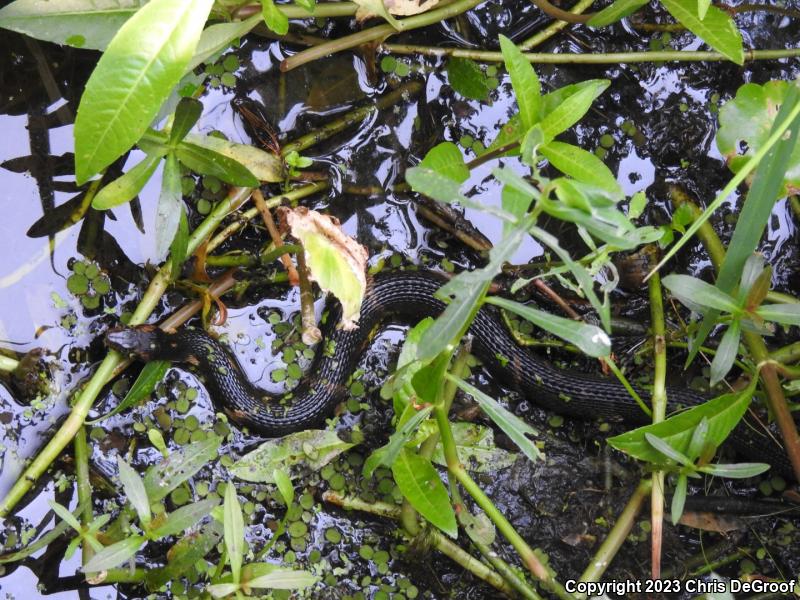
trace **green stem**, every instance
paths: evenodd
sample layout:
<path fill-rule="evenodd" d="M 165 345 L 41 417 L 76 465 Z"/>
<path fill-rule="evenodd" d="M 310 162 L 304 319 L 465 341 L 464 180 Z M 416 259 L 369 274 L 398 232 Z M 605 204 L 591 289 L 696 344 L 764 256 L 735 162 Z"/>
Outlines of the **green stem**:
<path fill-rule="evenodd" d="M 613 373 L 640 407 L 648 416 L 652 416 L 652 410 L 651 410 L 632 386 L 613 360 L 609 357 L 605 357 L 603 361 Z"/>
<path fill-rule="evenodd" d="M 551 24 L 543 30 L 519 44 L 520 51 L 527 51 L 541 44 L 561 31 L 570 24 L 566 21 L 562 20 L 558 20 Z M 568 13 L 575 15 L 580 15 L 593 4 L 594 0 L 580 0 Z"/>
<path fill-rule="evenodd" d="M 800 342 L 796 342 L 778 349 L 770 353 L 770 358 L 778 362 L 785 363 L 792 363 L 800 360 Z"/>
<path fill-rule="evenodd" d="M 359 5 L 354 2 L 344 1 L 338 1 L 336 2 L 321 2 L 316 4 L 313 13 L 295 3 L 289 4 L 275 4 L 277 9 L 290 19 L 323 18 L 347 17 L 355 15 Z M 237 19 L 244 20 L 254 15 L 262 13 L 262 8 L 260 4 L 242 6 L 234 13 Z"/>
<path fill-rule="evenodd" d="M 482 555 L 494 568 L 517 593 L 527 600 L 541 600 L 541 596 L 536 591 L 530 587 L 524 579 L 490 547 L 476 539 L 471 538 L 471 541 Z"/>
<path fill-rule="evenodd" d="M 665 339 L 666 331 L 664 319 L 663 295 L 659 274 L 655 273 L 648 281 L 648 287 L 651 312 L 651 326 L 653 333 L 654 379 L 651 397 L 653 423 L 660 423 L 665 419 L 667 402 L 666 384 L 667 360 Z M 665 479 L 663 471 L 656 471 L 653 475 L 653 484 L 651 490 L 651 575 L 654 580 L 660 578 L 662 549 L 664 505 L 664 485 Z"/>
<path fill-rule="evenodd" d="M 640 482 L 614 526 L 580 578 L 581 582 L 598 582 L 630 532 L 643 503 L 650 491 L 652 484 L 651 480 L 644 480 Z"/>
<path fill-rule="evenodd" d="M 647 51 L 643 52 L 592 53 L 570 54 L 528 53 L 522 55 L 530 62 L 536 64 L 610 64 L 677 61 L 675 62 L 728 61 L 728 57 L 720 53 L 711 51 Z M 409 54 L 442 57 L 460 57 L 482 62 L 502 62 L 503 58 L 501 52 L 491 51 L 395 44 L 382 44 L 382 49 L 390 53 L 405 55 Z M 790 49 L 744 50 L 744 61 L 769 60 L 800 56 L 800 47 Z"/>
<path fill-rule="evenodd" d="M 397 29 L 388 23 L 374 27 L 310 48 L 284 60 L 280 67 L 282 71 L 288 71 L 306 63 L 331 54 L 378 40 L 382 40 L 399 32 L 408 31 L 437 23 L 467 11 L 481 3 L 483 0 L 458 0 L 439 8 L 403 19 L 395 21 Z"/>
<path fill-rule="evenodd" d="M 110 350 L 84 388 L 80 391 L 69 415 L 58 430 L 34 459 L 15 483 L 0 503 L 0 517 L 6 517 L 24 495 L 72 440 L 83 424 L 95 400 L 104 386 L 112 377 L 116 368 L 125 358 L 115 351 Z M 229 213 L 235 210 L 250 197 L 250 188 L 233 188 L 227 198 L 219 202 L 214 209 L 190 236 L 187 255 L 191 255 Z M 159 270 L 152 280 L 129 322 L 130 326 L 142 324 L 147 320 L 171 281 L 172 262 L 167 261 Z"/>
<path fill-rule="evenodd" d="M 8 357 L 4 355 L 0 355 L 0 371 L 5 372 L 13 372 L 19 366 L 19 362 L 15 359 Z"/>
<path fill-rule="evenodd" d="M 86 437 L 86 430 L 85 426 L 81 426 L 76 433 L 74 440 L 75 469 L 77 485 L 77 493 L 79 506 L 84 506 L 80 516 L 80 521 L 84 528 L 88 527 L 94 517 L 92 507 L 92 489 L 90 481 L 89 464 L 89 448 Z M 87 564 L 94 554 L 92 546 L 84 541 L 82 545 L 82 564 Z"/>

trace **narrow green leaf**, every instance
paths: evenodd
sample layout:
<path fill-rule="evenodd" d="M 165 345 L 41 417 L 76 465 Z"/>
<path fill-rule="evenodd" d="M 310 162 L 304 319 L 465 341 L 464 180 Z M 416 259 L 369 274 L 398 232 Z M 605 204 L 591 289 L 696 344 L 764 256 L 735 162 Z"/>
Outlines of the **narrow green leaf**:
<path fill-rule="evenodd" d="M 419 165 L 434 171 L 443 176 L 447 177 L 460 184 L 467 180 L 469 176 L 469 170 L 464 162 L 461 152 L 456 145 L 451 142 L 442 142 L 429 150 Z"/>
<path fill-rule="evenodd" d="M 608 167 L 594 154 L 573 145 L 557 141 L 552 141 L 540 147 L 539 153 L 550 161 L 550 163 L 563 173 L 579 181 L 590 184 L 615 193 L 621 193 L 621 189 L 616 179 Z"/>
<path fill-rule="evenodd" d="M 94 198 L 92 202 L 92 207 L 97 210 L 106 210 L 130 201 L 137 196 L 154 172 L 160 160 L 159 156 L 147 155 L 144 159 L 125 173 L 101 189 Z"/>
<path fill-rule="evenodd" d="M 482 101 L 488 100 L 488 95 L 492 88 L 489 84 L 488 78 L 486 75 L 475 62 L 466 58 L 454 57 L 447 61 L 446 70 L 450 86 L 460 95 L 466 98 Z"/>
<path fill-rule="evenodd" d="M 203 105 L 200 101 L 194 98 L 183 97 L 179 101 L 175 111 L 173 124 L 169 136 L 169 144 L 173 146 L 182 141 L 199 119 L 202 113 Z"/>
<path fill-rule="evenodd" d="M 763 463 L 739 463 L 735 464 L 718 464 L 708 465 L 698 469 L 705 473 L 721 477 L 734 478 L 745 478 L 754 477 L 769 470 L 770 465 Z"/>
<path fill-rule="evenodd" d="M 273 477 L 284 503 L 287 507 L 291 506 L 294 499 L 294 489 L 290 479 L 285 470 L 280 468 L 273 471 Z"/>
<path fill-rule="evenodd" d="M 190 234 L 185 208 L 182 204 L 179 208 L 179 221 L 177 230 L 173 239 L 170 245 L 170 260 L 172 264 L 172 268 L 171 272 L 173 280 L 178 278 L 181 271 L 181 267 L 187 257 L 189 240 Z"/>
<path fill-rule="evenodd" d="M 707 446 L 706 442 L 709 428 L 708 418 L 703 418 L 694 429 L 687 451 L 687 456 L 693 461 L 700 457 L 703 451 Z"/>
<path fill-rule="evenodd" d="M 130 558 L 135 555 L 146 539 L 139 535 L 133 535 L 109 546 L 105 548 L 92 557 L 90 561 L 82 567 L 82 571 L 86 573 L 91 573 L 104 571 L 119 566 Z"/>
<path fill-rule="evenodd" d="M 520 449 L 531 461 L 544 460 L 544 455 L 526 435 L 538 435 L 537 431 L 518 417 L 503 407 L 492 398 L 462 379 L 447 374 L 446 377 L 475 400 L 486 414 Z"/>
<path fill-rule="evenodd" d="M 741 36 L 731 16 L 722 10 L 713 6 L 709 6 L 703 19 L 697 17 L 697 0 L 661 0 L 662 5 L 668 10 L 670 14 L 690 31 L 700 38 L 710 46 L 737 64 L 741 65 L 745 62 Z"/>
<path fill-rule="evenodd" d="M 590 27 L 600 28 L 612 24 L 633 13 L 641 7 L 647 4 L 648 0 L 615 0 L 613 3 L 595 14 L 587 23 Z"/>
<path fill-rule="evenodd" d="M 58 44 L 65 44 L 78 48 L 104 50 L 120 28 L 145 2 L 140 0 L 17 0 L 0 9 L 0 27 L 28 35 L 34 38 Z"/>
<path fill-rule="evenodd" d="M 132 146 L 143 134 L 172 90 L 181 78 L 196 46 L 214 0 L 151 0 L 122 26 L 100 59 L 86 85 L 78 110 L 74 129 L 75 143 L 76 180 L 80 185 L 109 165 Z"/>
<path fill-rule="evenodd" d="M 395 481 L 403 495 L 416 510 L 428 521 L 453 538 L 457 538 L 457 525 L 454 512 L 447 491 L 436 470 L 428 460 L 407 449 L 403 449 L 391 467 Z"/>
<path fill-rule="evenodd" d="M 670 444 L 658 437 L 650 433 L 645 433 L 644 436 L 647 442 L 657 451 L 667 458 L 678 464 L 685 466 L 692 466 L 692 461 L 686 456 L 672 447 Z"/>
<path fill-rule="evenodd" d="M 240 579 L 244 548 L 244 526 L 242 513 L 234 484 L 229 481 L 226 487 L 224 506 L 224 537 L 225 545 L 228 555 L 228 560 L 231 567 L 234 582 L 238 583 Z"/>
<path fill-rule="evenodd" d="M 60 519 L 65 522 L 78 532 L 82 532 L 83 528 L 78 520 L 67 508 L 52 500 L 48 500 L 48 504 Z"/>
<path fill-rule="evenodd" d="M 501 205 L 503 209 L 518 219 L 522 218 L 526 214 L 530 207 L 533 197 L 520 191 L 517 189 L 508 185 L 504 185 L 501 192 Z M 514 226 L 512 222 L 503 221 L 503 232 L 506 236 Z"/>
<path fill-rule="evenodd" d="M 156 257 L 159 262 L 165 257 L 174 238 L 183 213 L 183 201 L 180 168 L 175 153 L 171 152 L 167 155 L 162 176 L 162 185 L 157 208 L 156 233 Z"/>
<path fill-rule="evenodd" d="M 261 0 L 262 8 L 262 16 L 267 27 L 278 35 L 284 35 L 288 33 L 289 25 L 288 19 L 276 6 L 272 0 Z"/>
<path fill-rule="evenodd" d="M 362 471 L 365 477 L 371 477 L 374 470 L 380 466 L 391 467 L 394 463 L 403 447 L 414 437 L 419 427 L 430 415 L 434 406 L 428 406 L 416 412 L 412 407 L 407 410 L 414 411 L 413 416 L 405 421 L 391 436 L 388 443 L 375 451 L 365 460 Z"/>
<path fill-rule="evenodd" d="M 607 88 L 610 82 L 606 80 L 598 80 L 595 85 L 583 87 L 568 97 L 552 111 L 541 119 L 541 127 L 548 139 L 551 140 L 568 129 L 582 118 L 589 109 L 599 93 Z"/>
<path fill-rule="evenodd" d="M 608 443 L 613 447 L 626 453 L 640 460 L 658 465 L 664 464 L 663 455 L 655 450 L 645 439 L 645 434 L 649 433 L 667 442 L 671 447 L 684 454 L 687 452 L 695 428 L 703 418 L 708 418 L 708 431 L 706 443 L 714 447 L 719 447 L 743 416 L 751 400 L 757 380 L 755 378 L 747 388 L 739 392 L 720 396 L 708 402 L 670 417 L 659 423 L 645 426 L 608 439 Z"/>
<path fill-rule="evenodd" d="M 232 595 L 240 590 L 240 584 L 236 583 L 220 583 L 216 584 L 210 584 L 205 588 L 214 598 L 225 598 Z"/>
<path fill-rule="evenodd" d="M 191 72 L 198 66 L 224 51 L 234 40 L 243 36 L 259 24 L 263 18 L 259 15 L 254 15 L 246 20 L 215 24 L 208 27 L 204 30 L 197 45 L 194 55 L 187 66 L 186 72 Z"/>
<path fill-rule="evenodd" d="M 737 315 L 741 310 L 735 300 L 728 294 L 720 290 L 716 287 L 692 276 L 672 274 L 662 280 L 664 286 L 683 303 L 690 305 L 699 305 L 703 307 L 715 309 Z"/>
<path fill-rule="evenodd" d="M 787 325 L 796 325 L 800 326 L 800 305 L 796 304 L 771 304 L 767 305 L 763 305 L 756 310 L 757 314 L 766 320 Z"/>
<path fill-rule="evenodd" d="M 518 105 L 523 128 L 527 131 L 540 120 L 540 105 L 541 87 L 540 82 L 531 63 L 527 60 L 517 46 L 508 38 L 501 34 L 499 37 L 501 50 L 506 68 L 510 76 L 514 92 Z"/>
<path fill-rule="evenodd" d="M 581 322 L 561 317 L 497 296 L 487 296 L 484 301 L 514 313 L 552 334 L 573 344 L 586 354 L 595 357 L 609 356 L 611 348 L 611 341 L 607 334 L 599 327 Z"/>
<path fill-rule="evenodd" d="M 249 587 L 259 589 L 283 589 L 287 590 L 302 589 L 311 586 L 317 582 L 319 578 L 308 571 L 294 570 L 282 568 L 277 568 L 268 574 L 253 578 L 248 581 Z"/>
<path fill-rule="evenodd" d="M 199 521 L 210 514 L 211 510 L 220 503 L 218 498 L 210 498 L 185 505 L 168 514 L 164 523 L 150 532 L 153 539 L 158 539 L 179 534 L 193 526 Z"/>
<path fill-rule="evenodd" d="M 255 187 L 259 186 L 259 181 L 249 169 L 237 161 L 222 154 L 187 141 L 183 141 L 175 148 L 175 153 L 179 161 L 198 174 L 211 175 L 223 181 L 232 185 L 247 187 Z"/>
<path fill-rule="evenodd" d="M 111 411 L 96 419 L 86 422 L 87 425 L 94 425 L 131 407 L 136 405 L 145 398 L 151 394 L 155 387 L 163 378 L 170 367 L 169 361 L 151 361 L 146 364 L 122 401 Z"/>
<path fill-rule="evenodd" d="M 227 157 L 242 165 L 259 180 L 265 182 L 283 182 L 285 177 L 282 161 L 274 155 L 250 145 L 236 143 L 213 136 L 190 134 L 186 136 L 185 141 L 210 150 Z"/>
<path fill-rule="evenodd" d="M 192 443 L 171 454 L 169 458 L 163 460 L 159 463 L 148 468 L 144 477 L 144 483 L 147 495 L 151 502 L 156 502 L 167 496 L 171 491 L 190 478 L 209 462 L 215 460 L 218 456 L 218 449 L 222 439 L 215 435 L 210 435 L 204 440 Z"/>
<path fill-rule="evenodd" d="M 688 478 L 686 474 L 681 474 L 678 479 L 671 503 L 671 518 L 673 525 L 677 525 L 683 513 L 687 494 Z"/>
<path fill-rule="evenodd" d="M 741 328 L 741 323 L 739 319 L 734 319 L 725 332 L 712 362 L 710 369 L 710 383 L 713 386 L 725 377 L 732 367 L 738 353 Z"/>
<path fill-rule="evenodd" d="M 141 522 L 145 525 L 149 523 L 151 519 L 150 503 L 145 488 L 143 480 L 137 472 L 120 457 L 118 457 L 118 463 L 120 480 L 128 500 L 137 513 Z"/>

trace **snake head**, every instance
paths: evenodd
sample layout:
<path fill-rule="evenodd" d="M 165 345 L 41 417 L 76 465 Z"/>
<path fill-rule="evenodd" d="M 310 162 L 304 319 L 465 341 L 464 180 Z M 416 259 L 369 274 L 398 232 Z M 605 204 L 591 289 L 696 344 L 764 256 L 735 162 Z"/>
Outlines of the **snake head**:
<path fill-rule="evenodd" d="M 142 325 L 135 327 L 117 327 L 107 330 L 105 337 L 105 344 L 110 348 L 117 351 L 126 356 L 146 361 L 151 360 L 154 355 L 158 353 L 161 343 L 158 335 L 160 331 L 157 327 L 150 325 Z"/>

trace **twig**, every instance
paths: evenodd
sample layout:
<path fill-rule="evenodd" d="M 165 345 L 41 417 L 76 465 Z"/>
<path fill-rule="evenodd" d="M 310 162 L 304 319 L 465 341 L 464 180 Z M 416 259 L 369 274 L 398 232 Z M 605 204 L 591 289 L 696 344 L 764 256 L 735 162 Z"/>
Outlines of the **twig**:
<path fill-rule="evenodd" d="M 323 338 L 321 332 L 317 326 L 314 308 L 314 297 L 309 278 L 305 258 L 304 249 L 296 254 L 298 267 L 301 307 L 302 341 L 308 345 L 312 345 L 320 341 Z"/>
<path fill-rule="evenodd" d="M 523 51 L 527 51 L 541 44 L 555 35 L 570 24 L 564 20 L 556 20 L 546 28 L 519 44 L 519 48 Z M 568 13 L 577 15 L 581 14 L 593 4 L 594 0 L 580 0 Z"/>
<path fill-rule="evenodd" d="M 542 12 L 555 19 L 568 23 L 577 24 L 581 24 L 585 23 L 593 17 L 596 13 L 580 14 L 570 11 L 566 11 L 553 5 L 547 0 L 531 0 L 533 4 L 537 6 Z"/>
<path fill-rule="evenodd" d="M 253 196 L 254 204 L 261 214 L 273 243 L 276 248 L 282 247 L 284 243 L 271 214 L 270 209 L 267 205 L 260 189 L 253 189 Z M 279 256 L 288 274 L 290 284 L 295 287 L 299 282 L 299 277 L 294 265 L 289 254 L 286 253 Z"/>

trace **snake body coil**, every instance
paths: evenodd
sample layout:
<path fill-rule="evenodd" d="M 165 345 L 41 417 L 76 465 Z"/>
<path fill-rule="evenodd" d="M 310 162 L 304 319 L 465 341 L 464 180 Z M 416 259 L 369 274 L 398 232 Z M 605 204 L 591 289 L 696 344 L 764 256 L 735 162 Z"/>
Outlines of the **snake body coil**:
<path fill-rule="evenodd" d="M 336 328 L 341 312 L 337 302 L 329 303 L 330 313 L 323 329 L 324 338 L 307 375 L 293 391 L 281 398 L 274 398 L 248 382 L 235 359 L 224 346 L 200 329 L 184 328 L 171 335 L 151 326 L 110 330 L 106 337 L 107 345 L 121 352 L 144 360 L 158 359 L 193 364 L 205 378 L 205 384 L 211 396 L 235 423 L 254 432 L 274 437 L 316 426 L 332 413 L 335 406 L 347 398 L 347 382 L 370 338 L 370 332 L 388 317 L 393 315 L 416 321 L 428 316 L 438 316 L 446 306 L 433 295 L 445 280 L 441 275 L 427 271 L 380 273 L 370 281 L 362 306 L 358 328 L 350 332 Z M 470 330 L 473 337 L 472 351 L 501 383 L 515 387 L 536 405 L 559 414 L 581 419 L 604 419 L 638 426 L 650 421 L 618 381 L 578 372 L 559 369 L 516 344 L 494 307 L 484 306 L 479 310 Z M 778 446 L 742 422 L 731 436 L 733 445 L 748 457 L 769 463 L 782 472 L 792 474 L 786 456 Z M 667 390 L 669 401 L 668 413 L 682 407 L 690 407 L 706 401 L 704 397 L 686 388 L 673 387 Z M 650 394 L 637 388 L 640 395 L 646 400 Z"/>

